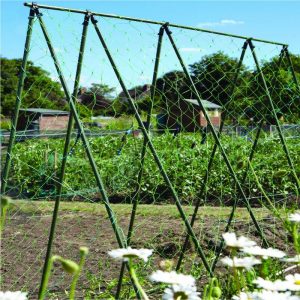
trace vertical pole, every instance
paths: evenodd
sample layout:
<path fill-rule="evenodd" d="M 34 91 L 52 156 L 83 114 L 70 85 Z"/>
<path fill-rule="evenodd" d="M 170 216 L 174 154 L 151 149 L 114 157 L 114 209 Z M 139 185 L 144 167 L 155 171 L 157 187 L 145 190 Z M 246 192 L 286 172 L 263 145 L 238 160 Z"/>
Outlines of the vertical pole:
<path fill-rule="evenodd" d="M 279 134 L 280 139 L 283 147 L 283 149 L 286 155 L 288 163 L 291 169 L 291 171 L 295 179 L 295 181 L 297 188 L 299 194 L 300 190 L 300 183 L 291 158 L 285 139 L 282 132 L 278 118 L 276 112 L 273 101 L 266 83 L 265 78 L 262 71 L 254 48 L 255 48 L 251 40 L 250 39 L 249 44 L 256 67 L 259 74 L 261 78 L 266 94 L 271 110 L 275 120 L 275 125 Z"/>
<path fill-rule="evenodd" d="M 298 80 L 296 76 L 292 61 L 290 57 L 289 51 L 288 50 L 288 46 L 284 46 L 285 55 L 286 55 L 289 65 L 293 78 L 294 82 L 296 85 L 299 92 L 300 94 L 300 88 Z"/>
<path fill-rule="evenodd" d="M 171 32 L 168 27 L 168 24 L 165 24 L 165 30 L 168 36 L 173 48 L 180 63 L 186 76 L 187 77 L 192 89 L 196 96 L 199 105 L 211 130 L 213 136 L 219 148 L 224 160 L 231 175 L 233 179 L 236 184 L 239 191 L 242 196 L 243 200 L 246 205 L 248 211 L 255 226 L 257 231 L 265 244 L 268 244 L 266 239 L 256 219 L 248 200 L 244 192 L 235 172 L 231 165 L 231 164 L 222 145 L 218 136 L 213 126 L 206 110 L 203 105 L 199 94 L 189 73 L 186 67 L 174 41 L 172 37 Z"/>
<path fill-rule="evenodd" d="M 141 163 L 140 168 L 138 173 L 137 186 L 136 190 L 134 194 L 133 204 L 131 216 L 128 230 L 127 239 L 127 246 L 130 244 L 133 227 L 138 203 L 140 190 L 141 181 L 143 173 L 144 161 L 145 161 L 146 151 L 148 144 L 147 139 L 144 137 L 141 155 Z M 147 114 L 146 129 L 148 133 L 149 131 L 150 123 L 154 100 L 156 88 L 157 77 L 160 58 L 164 29 L 165 28 L 161 27 L 158 34 L 159 35 L 156 54 L 152 82 L 150 92 L 150 96 L 151 102 Z M 116 294 L 114 298 L 119 299 L 121 289 L 125 266 L 126 262 L 123 262 L 121 268 Z"/>
<path fill-rule="evenodd" d="M 45 277 L 47 273 L 51 256 L 52 245 L 53 243 L 57 219 L 61 197 L 66 163 L 67 161 L 68 152 L 71 136 L 73 125 L 73 115 L 71 110 L 69 116 L 68 127 L 65 142 L 63 153 L 61 168 L 58 181 L 58 184 L 52 220 L 49 236 L 47 248 L 42 275 L 39 293 L 39 297 L 42 298 L 45 296 L 41 294 L 45 283 Z M 77 95 L 80 79 L 82 64 L 84 53 L 86 39 L 88 26 L 90 17 L 90 13 L 87 13 L 84 18 L 82 34 L 81 39 L 80 49 L 78 58 L 77 67 L 74 86 L 72 98 L 75 103 Z"/>
<path fill-rule="evenodd" d="M 245 169 L 242 180 L 241 181 L 243 185 L 245 183 L 250 167 L 250 165 L 254 156 L 258 142 L 262 129 L 264 122 L 265 121 L 263 117 L 262 118 L 259 123 L 258 129 L 253 143 L 247 163 L 246 169 Z M 233 220 L 237 204 L 237 200 L 236 198 L 233 205 L 232 210 L 228 219 L 224 232 L 228 232 L 229 229 L 231 225 L 232 220 Z M 224 247 L 225 243 L 223 239 L 222 238 L 220 245 L 217 250 L 215 256 L 215 258 L 212 265 L 212 269 L 214 270 L 218 261 L 220 255 Z M 274 81 L 280 69 L 284 56 L 284 47 L 281 51 L 277 68 L 276 73 L 272 81 Z M 274 87 L 273 90 L 274 92 Z"/>
<path fill-rule="evenodd" d="M 60 65 L 58 61 L 53 47 L 41 15 L 40 13 L 36 13 L 44 36 L 53 60 L 62 85 L 64 91 L 71 109 L 74 119 L 79 131 L 86 153 L 94 174 L 94 176 L 104 203 L 109 219 L 116 237 L 119 247 L 124 248 L 125 246 L 125 238 L 123 234 L 120 230 L 114 213 L 112 209 L 101 178 L 90 148 L 89 143 L 86 136 L 82 125 L 77 112 L 75 105 L 67 87 L 65 79 L 62 73 Z M 139 297 L 139 293 L 134 283 L 133 283 L 138 299 Z"/>
<path fill-rule="evenodd" d="M 7 186 L 8 175 L 10 170 L 12 156 L 12 151 L 16 136 L 16 130 L 19 114 L 19 112 L 22 100 L 22 94 L 24 86 L 24 81 L 26 77 L 26 71 L 29 54 L 32 34 L 32 30 L 35 16 L 35 12 L 32 6 L 29 15 L 29 19 L 28 24 L 25 44 L 24 49 L 23 58 L 20 72 L 16 98 L 15 108 L 12 122 L 11 126 L 9 142 L 7 151 L 6 155 L 6 159 L 4 167 L 2 174 L 1 187 L 1 194 L 4 194 Z"/>
<path fill-rule="evenodd" d="M 214 158 L 217 150 L 218 148 L 218 144 L 214 142 L 214 145 L 208 164 L 204 177 L 204 179 L 200 189 L 200 192 L 198 196 L 198 200 L 195 205 L 194 211 L 191 220 L 191 226 L 193 227 L 196 219 L 201 200 L 203 194 L 207 183 L 209 178 L 209 173 L 212 167 Z M 248 43 L 248 41 L 245 41 L 242 50 L 239 61 L 238 63 L 230 93 L 229 92 L 230 97 L 229 102 L 230 102 L 236 88 L 238 79 L 241 69 L 245 54 L 247 49 Z M 189 235 L 187 234 L 183 245 L 180 254 L 176 267 L 177 272 L 180 268 L 185 252 L 187 249 L 188 244 L 189 240 Z M 218 135 L 220 138 L 227 116 L 227 111 L 225 111 L 224 115 L 221 122 L 219 130 Z"/>
<path fill-rule="evenodd" d="M 54 49 L 52 45 L 47 31 L 44 23 L 42 19 L 41 15 L 38 15 L 38 19 L 49 49 L 62 85 L 73 114 L 76 124 L 79 129 L 81 133 L 81 137 L 84 147 L 95 177 L 98 186 L 106 208 L 109 218 L 113 228 L 116 235 L 119 246 L 124 247 L 124 236 L 120 234 L 119 228 L 117 224 L 115 215 L 110 206 L 109 200 L 107 195 L 100 175 L 91 151 L 90 146 L 85 133 L 81 122 L 78 115 L 75 105 L 71 96 L 68 89 L 65 79 L 62 73 L 61 68 L 56 56 Z"/>
<path fill-rule="evenodd" d="M 160 160 L 155 149 L 153 144 L 143 123 L 137 109 L 135 104 L 128 91 L 121 76 L 113 59 L 102 35 L 97 25 L 97 22 L 92 15 L 91 21 L 94 25 L 97 34 L 108 58 L 119 82 L 125 95 L 129 102 L 134 112 L 137 121 L 142 131 L 144 136 L 147 141 L 149 148 L 158 167 L 163 177 L 171 192 L 178 210 L 185 225 L 195 245 L 196 250 L 201 258 L 204 265 L 210 276 L 214 276 L 211 270 L 201 246 L 194 232 L 184 211 L 180 200 Z"/>

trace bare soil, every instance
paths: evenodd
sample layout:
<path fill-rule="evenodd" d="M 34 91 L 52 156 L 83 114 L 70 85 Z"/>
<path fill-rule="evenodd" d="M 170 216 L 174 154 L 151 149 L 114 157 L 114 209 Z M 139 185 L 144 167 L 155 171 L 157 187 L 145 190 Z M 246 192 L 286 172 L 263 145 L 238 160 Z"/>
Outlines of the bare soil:
<path fill-rule="evenodd" d="M 115 291 L 116 283 L 120 270 L 121 263 L 113 261 L 107 254 L 108 250 L 119 248 L 109 220 L 104 210 L 100 211 L 88 212 L 69 210 L 63 210 L 59 215 L 52 253 L 77 261 L 79 260 L 79 246 L 87 246 L 90 250 L 83 273 L 78 284 L 77 299 L 99 299 L 102 293 L 105 300 L 107 290 Z M 41 210 L 27 211 L 20 209 L 11 211 L 2 236 L 1 253 L 1 290 L 21 290 L 28 291 L 31 299 L 37 299 L 37 295 L 39 286 L 52 216 L 50 212 Z M 138 273 L 147 275 L 158 268 L 161 260 L 168 259 L 177 260 L 185 234 L 185 227 L 179 216 L 171 213 L 168 217 L 168 206 L 149 206 L 148 212 L 138 211 L 132 237 L 132 247 L 139 248 L 154 248 L 153 259 L 147 264 L 139 264 Z M 195 232 L 209 261 L 212 262 L 212 252 L 218 244 L 227 222 L 227 214 L 221 213 L 206 213 L 202 210 L 195 223 Z M 291 248 L 289 237 L 286 232 L 272 216 L 265 212 L 259 216 L 259 222 L 271 246 L 290 252 Z M 64 273 L 59 265 L 55 265 L 54 271 L 50 278 L 49 289 L 53 296 L 48 299 L 67 299 L 65 292 L 69 287 L 71 278 L 68 274 Z M 231 228 L 240 234 L 244 234 L 261 244 L 261 241 L 251 220 L 238 208 L 235 220 Z M 193 245 L 189 244 L 184 263 L 184 272 L 192 271 L 194 275 L 198 274 L 202 283 L 207 280 L 207 275 L 200 258 L 196 255 Z M 117 211 L 118 223 L 126 236 L 130 217 L 130 210 Z M 153 287 L 145 282 L 145 287 L 150 291 Z M 216 271 L 221 273 L 222 269 L 218 264 Z M 91 296 L 86 298 L 88 291 Z"/>

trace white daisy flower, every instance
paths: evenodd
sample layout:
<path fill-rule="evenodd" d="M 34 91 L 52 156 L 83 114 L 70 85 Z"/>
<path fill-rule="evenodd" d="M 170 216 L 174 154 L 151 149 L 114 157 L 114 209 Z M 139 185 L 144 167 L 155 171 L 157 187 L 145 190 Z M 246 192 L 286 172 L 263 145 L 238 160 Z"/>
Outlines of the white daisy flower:
<path fill-rule="evenodd" d="M 260 288 L 270 291 L 284 291 L 288 290 L 288 285 L 289 285 L 287 281 L 278 280 L 274 281 L 266 280 L 260 277 L 259 277 L 252 282 L 257 285 Z"/>
<path fill-rule="evenodd" d="M 300 223 L 300 214 L 299 212 L 295 212 L 297 213 L 290 214 L 288 218 L 289 221 L 297 223 Z"/>
<path fill-rule="evenodd" d="M 179 274 L 174 271 L 169 272 L 165 272 L 160 270 L 157 270 L 150 275 L 150 280 L 163 283 L 184 286 L 195 286 L 195 279 L 193 276 L 189 275 Z"/>
<path fill-rule="evenodd" d="M 240 268 L 244 268 L 248 270 L 252 268 L 254 265 L 261 264 L 261 260 L 257 259 L 253 257 L 247 257 L 241 258 L 233 257 L 233 259 L 232 259 L 229 257 L 225 257 L 221 259 L 221 262 L 225 265 L 229 266 L 230 267 Z"/>
<path fill-rule="evenodd" d="M 235 296 L 231 299 L 234 300 L 271 300 L 269 299 L 276 300 L 299 300 L 299 297 L 297 296 L 291 295 L 291 293 L 289 292 L 284 293 L 280 293 L 276 291 L 271 291 L 263 290 L 259 292 L 256 292 L 248 293 L 242 292 L 239 296 Z"/>
<path fill-rule="evenodd" d="M 300 255 L 296 255 L 296 256 L 288 258 L 283 258 L 282 261 L 290 263 L 300 263 Z"/>
<path fill-rule="evenodd" d="M 108 255 L 117 260 L 129 261 L 129 258 L 140 258 L 144 260 L 146 262 L 148 261 L 148 257 L 152 255 L 153 251 L 152 249 L 134 249 L 130 247 L 126 248 L 123 248 L 112 250 L 108 252 Z"/>
<path fill-rule="evenodd" d="M 251 240 L 246 237 L 242 236 L 238 238 L 237 238 L 235 233 L 234 233 L 227 232 L 222 235 L 224 240 L 227 247 L 234 248 L 238 248 L 251 247 L 256 245 L 256 242 L 255 242 Z"/>
<path fill-rule="evenodd" d="M 176 284 L 177 285 L 173 285 L 170 287 L 165 289 L 162 299 L 165 300 L 183 299 L 194 300 L 201 300 L 201 298 L 199 296 L 200 294 L 197 290 L 195 286 L 178 285 Z"/>
<path fill-rule="evenodd" d="M 28 293 L 19 291 L 13 292 L 9 291 L 3 292 L 0 291 L 0 299 L 3 300 L 27 300 L 27 294 Z"/>
<path fill-rule="evenodd" d="M 253 246 L 255 247 L 246 247 L 241 249 L 242 252 L 252 255 L 261 256 L 266 259 L 266 258 L 270 257 L 277 258 L 282 258 L 286 256 L 286 253 L 280 250 L 273 248 L 269 248 L 265 249 L 258 246 Z"/>
<path fill-rule="evenodd" d="M 250 300 L 250 298 L 249 298 L 247 293 L 243 292 L 242 292 L 238 295 L 234 295 L 232 298 L 232 300 Z"/>
<path fill-rule="evenodd" d="M 300 291 L 300 274 L 296 273 L 297 274 L 291 274 L 286 276 L 285 279 L 288 284 L 288 290 L 293 291 Z"/>

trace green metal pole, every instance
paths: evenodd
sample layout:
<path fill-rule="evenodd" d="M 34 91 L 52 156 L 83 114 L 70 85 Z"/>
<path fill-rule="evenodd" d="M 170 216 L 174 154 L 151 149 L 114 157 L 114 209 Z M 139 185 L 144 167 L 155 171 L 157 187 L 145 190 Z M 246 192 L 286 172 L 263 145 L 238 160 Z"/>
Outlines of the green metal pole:
<path fill-rule="evenodd" d="M 142 179 L 144 163 L 145 161 L 146 151 L 148 144 L 147 139 L 144 137 L 141 155 L 141 163 L 140 168 L 138 173 L 137 186 L 134 194 L 132 211 L 128 230 L 127 239 L 127 246 L 130 244 L 132 232 L 134 224 L 137 207 L 139 198 L 141 181 Z M 151 115 L 153 107 L 154 100 L 156 88 L 157 77 L 161 51 L 164 29 L 165 28 L 161 27 L 158 34 L 159 35 L 156 54 L 152 82 L 150 90 L 150 97 L 151 101 L 149 109 L 147 113 L 146 129 L 149 133 L 149 129 L 151 120 Z M 122 284 L 122 280 L 124 275 L 125 265 L 127 263 L 123 263 L 121 269 L 115 298 L 118 299 L 120 294 Z"/>
<path fill-rule="evenodd" d="M 288 50 L 288 46 L 286 45 L 285 44 L 284 49 L 285 53 L 288 60 L 289 65 L 293 78 L 294 81 L 296 85 L 299 92 L 300 94 L 300 88 L 298 80 L 296 76 L 292 61 L 290 57 L 289 51 Z"/>
<path fill-rule="evenodd" d="M 238 189 L 242 196 L 244 203 L 245 203 L 257 231 L 266 245 L 268 244 L 266 239 L 255 217 L 248 200 L 244 192 L 235 172 L 231 165 L 231 164 L 222 145 L 218 136 L 213 126 L 206 110 L 203 105 L 199 94 L 189 73 L 186 67 L 174 41 L 172 37 L 171 32 L 168 27 L 168 24 L 165 25 L 165 30 L 168 36 L 173 48 L 180 63 L 193 91 L 195 94 L 199 105 L 211 130 L 213 136 L 219 148 L 224 160 L 233 179 L 237 185 Z"/>
<path fill-rule="evenodd" d="M 9 172 L 11 167 L 12 151 L 15 142 L 16 134 L 16 130 L 19 114 L 19 112 L 22 100 L 22 94 L 24 86 L 24 81 L 26 77 L 26 70 L 28 59 L 32 34 L 32 30 L 34 21 L 35 13 L 32 5 L 29 14 L 29 18 L 26 37 L 22 62 L 21 68 L 20 72 L 16 98 L 15 107 L 13 118 L 11 126 L 9 142 L 6 155 L 6 159 L 2 174 L 1 183 L 1 194 L 4 194 L 6 190 Z"/>
<path fill-rule="evenodd" d="M 198 198 L 198 200 L 195 205 L 194 211 L 191 220 L 191 226 L 193 227 L 198 213 L 198 209 L 199 209 L 202 196 L 205 190 L 205 188 L 209 178 L 209 173 L 212 167 L 214 158 L 217 150 L 218 149 L 218 145 L 219 144 L 215 143 L 209 160 L 207 168 L 205 173 L 203 182 L 201 186 L 200 191 Z M 228 103 L 230 103 L 231 99 L 233 96 L 241 69 L 246 51 L 248 45 L 248 41 L 245 41 L 244 46 L 243 44 L 242 50 L 237 67 L 231 90 L 229 94 L 230 95 L 230 99 Z M 189 235 L 187 234 L 183 245 L 180 254 L 176 267 L 177 272 L 179 270 L 184 257 L 185 252 L 186 252 L 189 240 Z M 219 138 L 221 134 L 227 117 L 227 111 L 225 111 L 224 115 L 221 122 L 218 134 Z"/>
<path fill-rule="evenodd" d="M 40 14 L 37 14 L 41 28 L 43 32 L 46 41 L 53 60 L 62 85 L 63 89 L 65 93 L 73 115 L 76 124 L 81 134 L 81 138 L 92 169 L 101 195 L 110 221 L 118 243 L 119 247 L 123 248 L 126 247 L 125 238 L 123 234 L 120 230 L 114 213 L 112 209 L 107 195 L 100 175 L 91 151 L 87 138 L 80 120 L 74 103 L 72 97 L 69 92 L 66 82 L 62 73 L 60 65 L 58 61 L 47 31 L 41 16 Z M 133 282 L 133 284 L 138 298 L 140 297 L 138 292 Z"/>
<path fill-rule="evenodd" d="M 255 48 L 251 40 L 250 39 L 249 45 L 251 49 L 252 55 L 259 75 L 260 75 L 266 94 L 271 110 L 275 120 L 275 124 L 278 131 L 279 135 L 283 148 L 284 151 L 286 155 L 288 163 L 291 169 L 291 171 L 295 179 L 295 181 L 297 188 L 299 194 L 300 190 L 300 183 L 291 158 L 285 139 L 282 132 L 278 118 L 276 112 L 273 101 L 266 83 L 264 75 L 262 71 L 254 48 Z"/>
<path fill-rule="evenodd" d="M 262 127 L 264 123 L 264 118 L 262 118 L 259 123 L 258 130 L 255 137 L 250 153 L 246 168 L 244 172 L 242 180 L 242 185 L 245 182 L 250 168 L 250 165 L 254 156 L 258 142 L 262 129 Z M 235 199 L 234 204 L 226 225 L 224 232 L 228 232 L 231 225 L 232 221 L 233 220 L 236 208 L 238 199 Z M 220 255 L 225 245 L 225 243 L 223 239 L 222 238 L 221 243 L 216 252 L 214 262 L 213 260 L 212 269 L 214 270 L 218 261 Z M 276 75 L 274 76 L 273 81 L 274 81 L 280 69 L 280 67 L 282 63 L 284 55 L 284 46 L 280 54 L 277 71 L 276 70 Z M 270 86 L 274 86 L 273 84 Z M 273 91 L 275 90 L 273 87 Z"/>
<path fill-rule="evenodd" d="M 73 115 L 71 110 L 69 117 L 68 126 L 65 142 L 63 153 L 61 168 L 58 183 L 59 183 L 57 191 L 56 199 L 55 203 L 50 231 L 49 236 L 47 248 L 41 281 L 39 293 L 39 297 L 42 298 L 46 295 L 42 295 L 43 287 L 45 284 L 46 275 L 48 271 L 51 257 L 52 246 L 54 238 L 56 225 L 61 197 L 62 190 L 66 164 L 73 125 Z M 84 18 L 82 34 L 81 39 L 80 49 L 78 58 L 77 67 L 74 86 L 72 98 L 75 103 L 77 97 L 80 79 L 83 58 L 84 54 L 87 32 L 90 16 L 88 12 Z"/>
<path fill-rule="evenodd" d="M 116 235 L 119 246 L 124 246 L 124 236 L 120 235 L 119 228 L 116 222 L 116 218 L 110 206 L 109 200 L 107 195 L 100 175 L 94 159 L 92 153 L 90 146 L 85 133 L 81 122 L 78 115 L 75 105 L 67 87 L 65 79 L 61 71 L 61 68 L 57 59 L 56 55 L 45 26 L 41 16 L 38 17 L 38 18 L 45 38 L 57 71 L 64 91 L 72 111 L 76 124 L 78 128 L 81 133 L 81 138 L 88 157 L 90 163 L 98 186 L 106 208 L 111 223 L 113 228 Z"/>
<path fill-rule="evenodd" d="M 117 19 L 137 22 L 158 25 L 163 25 L 166 23 L 161 21 L 156 21 L 144 19 L 130 17 L 111 14 L 107 14 L 95 12 L 90 12 L 95 16 L 97 16 L 107 18 Z M 186 26 L 177 24 L 170 23 L 169 26 L 171 27 L 190 30 L 195 31 L 218 35 L 231 37 L 234 38 L 246 40 L 248 37 L 244 36 L 215 31 L 204 29 L 197 27 Z M 61 7 L 56 6 L 42 5 L 42 4 L 38 6 L 41 8 L 59 11 L 64 11 L 70 13 L 75 13 L 84 14 L 87 12 L 83 10 Z M 287 44 L 266 40 L 254 38 L 252 39 L 256 41 L 269 44 L 280 45 L 282 46 Z M 33 4 L 29 3 L 24 3 L 24 6 L 30 6 Z"/>
<path fill-rule="evenodd" d="M 158 167 L 167 185 L 168 185 L 174 199 L 179 212 L 184 223 L 195 245 L 196 250 L 201 258 L 206 269 L 211 276 L 213 276 L 212 272 L 201 247 L 185 213 L 182 207 L 182 205 L 174 188 L 161 162 L 157 154 L 153 144 L 143 123 L 137 109 L 135 104 L 128 91 L 112 57 L 103 37 L 97 25 L 97 22 L 92 15 L 91 21 L 93 22 L 97 34 L 111 64 L 124 93 L 130 104 L 134 112 L 137 121 L 148 144 L 149 148 Z"/>

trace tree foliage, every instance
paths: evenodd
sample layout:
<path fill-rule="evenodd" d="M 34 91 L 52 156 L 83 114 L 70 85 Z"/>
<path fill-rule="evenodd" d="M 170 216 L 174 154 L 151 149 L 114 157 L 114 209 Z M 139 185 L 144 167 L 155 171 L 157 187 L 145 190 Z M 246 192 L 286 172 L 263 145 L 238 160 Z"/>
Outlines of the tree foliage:
<path fill-rule="evenodd" d="M 49 73 L 38 66 L 34 66 L 33 62 L 29 61 L 27 67 L 26 75 L 22 97 L 22 107 L 37 107 L 53 109 L 60 109 L 65 106 L 64 95 L 60 84 L 52 80 Z M 11 115 L 15 105 L 19 74 L 21 69 L 22 59 L 13 59 L 1 58 L 1 113 L 5 115 Z"/>

